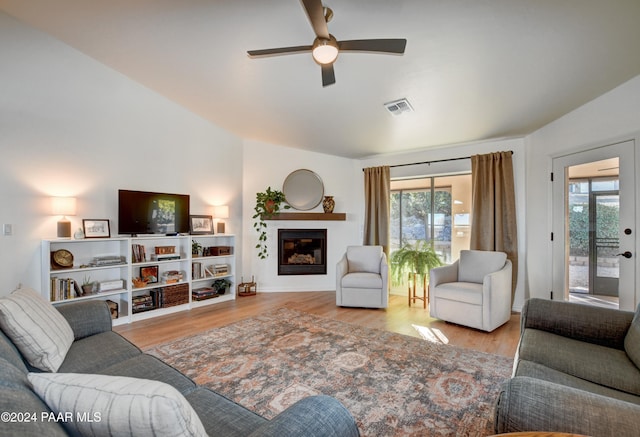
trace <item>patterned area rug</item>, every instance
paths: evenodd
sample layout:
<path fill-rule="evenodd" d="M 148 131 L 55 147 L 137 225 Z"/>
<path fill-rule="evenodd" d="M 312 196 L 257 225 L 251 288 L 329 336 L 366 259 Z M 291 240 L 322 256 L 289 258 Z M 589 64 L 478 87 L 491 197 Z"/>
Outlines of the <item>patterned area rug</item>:
<path fill-rule="evenodd" d="M 511 375 L 512 359 L 429 342 L 421 339 L 383 331 L 365 328 L 281 307 L 263 315 L 151 348 L 147 351 L 172 365 L 201 384 L 268 418 L 273 417 L 300 399 L 315 394 L 326 394 L 338 398 L 356 419 L 362 436 L 485 436 L 493 433 L 492 410 L 501 383 Z"/>

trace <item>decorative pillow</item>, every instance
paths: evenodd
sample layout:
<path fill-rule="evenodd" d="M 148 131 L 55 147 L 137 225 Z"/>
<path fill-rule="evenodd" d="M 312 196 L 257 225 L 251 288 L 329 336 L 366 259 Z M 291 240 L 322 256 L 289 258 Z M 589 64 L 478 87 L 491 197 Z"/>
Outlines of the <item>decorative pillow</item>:
<path fill-rule="evenodd" d="M 19 288 L 7 297 L 0 299 L 0 326 L 4 332 L 18 348 L 24 357 L 32 366 L 45 371 L 56 372 L 64 360 L 74 340 L 74 334 L 67 320 L 48 302 L 32 289 L 26 288 Z"/>
<path fill-rule="evenodd" d="M 624 345 L 626 353 L 636 366 L 640 368 L 640 304 L 636 310 L 635 314 L 628 332 L 626 336 L 625 335 Z"/>
<path fill-rule="evenodd" d="M 55 374 L 39 373 L 30 373 L 28 377 L 35 391 L 56 415 L 69 415 L 73 420 L 65 420 L 64 426 L 72 434 L 80 435 L 155 436 L 207 436 L 206 432 L 199 417 L 185 398 L 173 387 L 162 382 L 136 378 L 89 374 L 59 373 Z"/>

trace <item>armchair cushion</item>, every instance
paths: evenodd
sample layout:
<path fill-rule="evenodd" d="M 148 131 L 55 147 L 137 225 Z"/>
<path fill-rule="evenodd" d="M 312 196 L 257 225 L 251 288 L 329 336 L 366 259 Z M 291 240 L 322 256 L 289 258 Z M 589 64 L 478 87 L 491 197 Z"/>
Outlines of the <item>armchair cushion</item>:
<path fill-rule="evenodd" d="M 349 246 L 347 249 L 348 271 L 349 273 L 358 272 L 363 272 L 380 273 L 380 264 L 382 253 L 382 246 Z"/>
<path fill-rule="evenodd" d="M 484 277 L 488 274 L 501 270 L 504 266 L 507 258 L 506 253 L 502 252 L 496 252 L 473 250 L 462 250 L 460 256 L 458 270 L 458 281 L 463 282 L 483 283 Z"/>
<path fill-rule="evenodd" d="M 342 279 L 342 287 L 349 288 L 364 288 L 368 289 L 375 288 L 382 288 L 382 278 L 379 274 L 373 273 L 359 272 L 355 272 L 344 276 Z"/>

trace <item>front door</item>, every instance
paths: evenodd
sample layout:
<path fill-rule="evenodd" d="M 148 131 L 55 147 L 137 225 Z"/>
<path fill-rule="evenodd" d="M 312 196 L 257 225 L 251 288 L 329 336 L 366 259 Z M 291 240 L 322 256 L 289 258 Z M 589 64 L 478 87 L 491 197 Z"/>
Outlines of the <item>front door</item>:
<path fill-rule="evenodd" d="M 559 157 L 553 159 L 553 193 L 552 292 L 555 299 L 569 300 L 570 292 L 578 288 L 572 275 L 580 271 L 586 272 L 586 278 L 581 286 L 584 293 L 606 296 L 619 296 L 619 309 L 634 310 L 636 305 L 635 282 L 636 271 L 635 248 L 635 207 L 634 142 L 632 140 Z M 588 236 L 584 236 L 582 244 L 575 235 L 577 223 L 576 212 L 588 215 Z M 587 181 L 581 185 L 580 192 L 585 195 L 582 206 L 575 204 L 576 180 Z M 603 172 L 612 169 L 610 165 L 598 165 L 616 161 L 615 169 L 616 177 L 602 177 Z M 585 175 L 570 175 L 571 171 L 579 167 L 594 167 Z M 599 185 L 593 182 L 604 182 Z"/>

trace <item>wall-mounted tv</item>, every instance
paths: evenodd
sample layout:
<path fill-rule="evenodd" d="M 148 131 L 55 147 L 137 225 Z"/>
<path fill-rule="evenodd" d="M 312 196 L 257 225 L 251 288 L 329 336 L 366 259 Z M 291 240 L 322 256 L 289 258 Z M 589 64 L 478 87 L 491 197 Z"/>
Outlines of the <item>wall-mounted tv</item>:
<path fill-rule="evenodd" d="M 120 189 L 118 193 L 118 233 L 134 235 L 143 234 L 163 234 L 168 235 L 189 232 L 189 215 L 190 199 L 189 195 L 125 190 Z"/>

